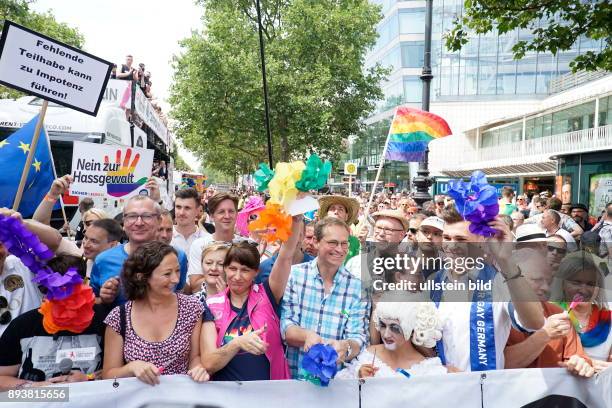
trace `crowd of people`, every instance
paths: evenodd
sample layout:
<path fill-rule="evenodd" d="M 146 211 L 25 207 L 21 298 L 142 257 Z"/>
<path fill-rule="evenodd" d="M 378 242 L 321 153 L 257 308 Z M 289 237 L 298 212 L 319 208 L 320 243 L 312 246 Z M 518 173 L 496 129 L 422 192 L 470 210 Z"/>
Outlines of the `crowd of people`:
<path fill-rule="evenodd" d="M 320 209 L 291 218 L 291 234 L 286 242 L 266 242 L 261 231 L 248 228 L 265 206 L 266 195 L 184 189 L 176 191 L 173 211 L 162 209 L 156 182 L 148 182 L 149 195 L 129 198 L 118 217 L 112 218 L 86 198 L 80 201 L 81 222 L 75 241 L 49 226 L 52 208 L 72 182 L 70 175 L 56 179 L 31 219 L 4 208 L 0 213 L 17 219 L 56 254 L 47 265 L 64 276 L 77 271 L 96 296 L 88 327 L 79 332 L 62 330 L 51 333 L 39 310 L 43 296 L 24 260 L 10 254 L 0 243 L 0 390 L 134 376 L 146 384 L 157 384 L 161 375 L 184 374 L 198 382 L 303 379 L 303 356 L 316 344 L 328 344 L 337 352 L 338 378 L 392 377 L 531 367 L 565 367 L 573 375 L 589 377 L 612 366 L 611 304 L 607 300 L 612 262 L 612 202 L 603 213 L 590 215 L 584 204 L 566 205 L 550 194 L 516 197 L 513 190 L 505 187 L 499 200 L 499 213 L 489 224 L 497 233 L 487 238 L 474 232 L 449 196 L 438 196 L 420 206 L 407 194 L 378 193 L 368 209 L 368 195 L 317 195 Z M 439 289 L 460 283 L 475 283 L 468 292 Z M 77 355 L 68 371 L 59 365 L 64 355 Z M 469 258 L 485 260 L 467 267 Z M 412 262 L 389 263 L 401 257 Z"/>

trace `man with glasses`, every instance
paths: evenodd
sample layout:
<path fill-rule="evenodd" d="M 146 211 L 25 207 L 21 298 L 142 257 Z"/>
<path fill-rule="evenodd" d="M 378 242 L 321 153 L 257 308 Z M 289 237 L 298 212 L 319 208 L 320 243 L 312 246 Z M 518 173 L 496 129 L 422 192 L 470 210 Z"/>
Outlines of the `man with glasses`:
<path fill-rule="evenodd" d="M 372 214 L 375 221 L 373 232 L 374 244 L 374 250 L 368 251 L 362 251 L 359 256 L 352 257 L 346 264 L 346 269 L 354 276 L 363 280 L 369 280 L 372 269 L 371 265 L 373 260 L 377 258 L 388 257 L 394 257 L 399 251 L 398 247 L 404 238 L 409 224 L 401 211 L 397 210 L 384 210 Z M 362 265 L 368 265 L 367 270 L 362 270 Z"/>
<path fill-rule="evenodd" d="M 124 230 L 128 238 L 129 243 L 118 245 L 99 254 L 95 259 L 90 278 L 90 284 L 97 298 L 97 302 L 108 303 L 116 306 L 125 303 L 126 299 L 120 290 L 120 276 L 123 265 L 128 256 L 141 246 L 157 239 L 161 220 L 161 206 L 150 197 L 138 195 L 129 199 L 123 209 Z M 186 265 L 181 267 L 181 278 L 176 290 L 182 289 L 186 280 Z M 181 256 L 179 252 L 179 261 Z"/>
<path fill-rule="evenodd" d="M 367 329 L 370 306 L 367 299 L 362 298 L 361 281 L 346 270 L 343 265 L 348 252 L 350 229 L 344 221 L 331 217 L 327 217 L 317 223 L 315 229 L 315 239 L 320 254 L 313 261 L 293 266 L 283 298 L 281 318 L 281 333 L 288 346 L 287 357 L 292 378 L 298 378 L 298 372 L 304 353 L 317 343 L 328 343 L 338 351 L 338 364 L 349 361 L 358 354 L 367 341 Z"/>
<path fill-rule="evenodd" d="M 416 233 L 417 249 L 417 256 L 423 259 L 422 267 L 421 271 L 425 280 L 432 274 L 440 269 L 441 258 L 440 253 L 443 238 L 444 220 L 436 216 L 432 216 L 424 219 L 421 223 Z"/>

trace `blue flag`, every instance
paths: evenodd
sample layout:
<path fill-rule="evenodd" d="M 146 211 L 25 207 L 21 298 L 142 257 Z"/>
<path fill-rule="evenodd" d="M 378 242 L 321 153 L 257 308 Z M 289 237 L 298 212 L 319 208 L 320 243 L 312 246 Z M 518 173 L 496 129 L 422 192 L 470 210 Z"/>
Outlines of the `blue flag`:
<path fill-rule="evenodd" d="M 12 208 L 18 187 L 32 141 L 38 117 L 38 115 L 6 139 L 0 141 L 0 207 Z M 47 136 L 43 127 L 38 141 L 18 211 L 25 217 L 31 217 L 51 186 L 54 179 L 54 174 Z M 58 203 L 55 208 L 60 208 Z"/>

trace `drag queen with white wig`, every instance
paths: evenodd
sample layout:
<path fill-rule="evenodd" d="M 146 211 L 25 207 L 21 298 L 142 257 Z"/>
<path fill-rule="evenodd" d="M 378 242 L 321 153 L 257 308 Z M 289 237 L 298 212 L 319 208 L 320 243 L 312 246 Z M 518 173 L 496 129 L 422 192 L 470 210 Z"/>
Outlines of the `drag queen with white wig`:
<path fill-rule="evenodd" d="M 430 302 L 387 302 L 381 301 L 377 305 L 372 317 L 381 336 L 383 344 L 372 345 L 365 349 L 344 369 L 337 374 L 336 378 L 347 379 L 374 377 L 397 377 L 404 378 L 416 375 L 440 374 L 455 370 L 447 370 L 438 357 L 429 358 L 420 353 L 416 346 L 431 348 L 435 346 L 437 341 L 441 339 L 441 325 L 435 305 Z"/>

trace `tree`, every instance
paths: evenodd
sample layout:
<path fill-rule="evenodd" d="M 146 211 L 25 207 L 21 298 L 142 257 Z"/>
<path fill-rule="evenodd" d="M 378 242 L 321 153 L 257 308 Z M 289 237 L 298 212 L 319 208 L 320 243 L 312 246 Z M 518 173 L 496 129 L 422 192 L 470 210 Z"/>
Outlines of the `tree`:
<path fill-rule="evenodd" d="M 361 118 L 366 117 L 382 94 L 378 85 L 386 72 L 379 65 L 365 70 L 363 66 L 365 52 L 374 44 L 377 37 L 375 26 L 381 18 L 380 9 L 365 0 L 261 0 L 270 106 L 270 115 L 275 161 L 301 158 L 312 152 L 331 159 L 336 158 L 341 150 L 342 140 L 364 128 Z M 267 161 L 267 147 L 264 120 L 264 108 L 255 4 L 254 0 L 208 0 L 200 2 L 205 6 L 204 23 L 205 29 L 182 41 L 183 54 L 174 58 L 175 71 L 170 100 L 173 118 L 178 122 L 175 131 L 186 147 L 198 154 L 206 165 L 229 174 L 250 173 L 259 162 Z"/>
<path fill-rule="evenodd" d="M 533 40 L 519 40 L 513 47 L 514 59 L 520 59 L 529 51 L 551 52 L 555 55 L 558 51 L 569 50 L 582 35 L 594 40 L 605 40 L 605 46 L 601 52 L 588 51 L 576 57 L 569 65 L 574 72 L 581 70 L 592 71 L 600 69 L 605 70 L 612 70 L 612 6 L 608 0 L 595 0 L 589 1 L 577 0 L 466 0 L 464 4 L 464 15 L 456 19 L 452 28 L 447 34 L 446 47 L 453 51 L 459 51 L 469 40 L 470 31 L 481 34 L 497 29 L 501 35 L 519 28 L 533 30 Z"/>
<path fill-rule="evenodd" d="M 4 25 L 5 20 L 9 20 L 60 41 L 80 49 L 84 43 L 84 36 L 75 28 L 73 28 L 64 23 L 57 22 L 51 11 L 40 13 L 31 10 L 30 5 L 35 1 L 21 0 L 0 0 L 0 25 Z M 0 98 L 17 98 L 24 95 L 20 92 L 0 85 Z"/>

